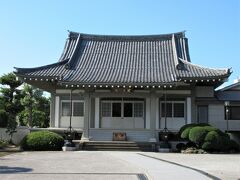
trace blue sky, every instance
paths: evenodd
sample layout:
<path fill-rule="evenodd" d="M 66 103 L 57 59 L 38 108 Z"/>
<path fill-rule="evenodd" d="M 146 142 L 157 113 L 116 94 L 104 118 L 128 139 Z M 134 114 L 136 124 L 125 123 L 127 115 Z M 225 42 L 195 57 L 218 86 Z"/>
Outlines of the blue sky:
<path fill-rule="evenodd" d="M 5 1 L 0 1 L 0 75 L 13 71 L 13 67 L 34 67 L 56 62 L 60 56 L 66 39 L 68 34 L 67 30 L 86 33 L 103 34 L 130 34 L 134 35 L 147 34 L 159 34 L 175 32 L 186 30 L 186 35 L 189 39 L 190 52 L 190 56 L 193 63 L 211 67 L 220 67 L 218 68 L 232 67 L 233 72 L 227 84 L 232 83 L 240 74 L 240 0 L 203 0 L 199 1 L 181 0 L 168 0 L 163 1 L 159 0 L 118 0 L 90 0 L 82 1 L 78 0 L 74 1 L 68 0 L 15 1 L 11 0 Z"/>

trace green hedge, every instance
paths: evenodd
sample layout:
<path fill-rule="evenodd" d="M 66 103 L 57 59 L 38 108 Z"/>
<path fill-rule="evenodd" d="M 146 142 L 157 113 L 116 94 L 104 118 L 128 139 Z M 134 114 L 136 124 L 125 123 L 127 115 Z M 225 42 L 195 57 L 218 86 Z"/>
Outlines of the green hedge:
<path fill-rule="evenodd" d="M 223 132 L 220 130 L 207 124 L 189 124 L 182 127 L 179 132 L 181 136 L 181 137 L 187 140 L 192 143 L 196 144 L 198 148 L 201 148 L 207 151 L 212 152 L 218 151 L 219 152 L 238 151 L 240 150 L 240 145 L 233 140 L 230 140 L 230 138 L 228 134 Z"/>
<path fill-rule="evenodd" d="M 223 135 L 222 137 L 217 131 L 211 131 L 209 132 L 208 133 L 205 138 L 205 141 L 202 146 L 203 149 L 211 151 L 217 151 L 219 149 L 223 149 L 226 148 L 222 145 L 225 144 L 223 141 L 227 139 L 224 138 L 224 140 L 223 139 Z"/>
<path fill-rule="evenodd" d="M 194 127 L 210 126 L 210 125 L 206 123 L 202 123 L 198 124 L 193 123 L 191 124 L 187 124 L 181 127 L 179 131 L 180 137 L 184 139 L 188 139 L 189 138 L 189 134 L 190 130 Z"/>
<path fill-rule="evenodd" d="M 205 137 L 209 131 L 208 130 L 206 127 L 192 127 L 194 128 L 190 129 L 189 134 L 189 140 L 197 144 L 197 145 L 201 145 L 204 141 Z"/>
<path fill-rule="evenodd" d="M 23 150 L 38 151 L 56 151 L 61 150 L 64 143 L 64 141 L 63 137 L 55 133 L 48 131 L 39 131 L 37 132 L 33 132 L 27 135 L 23 140 L 21 145 L 22 145 Z"/>

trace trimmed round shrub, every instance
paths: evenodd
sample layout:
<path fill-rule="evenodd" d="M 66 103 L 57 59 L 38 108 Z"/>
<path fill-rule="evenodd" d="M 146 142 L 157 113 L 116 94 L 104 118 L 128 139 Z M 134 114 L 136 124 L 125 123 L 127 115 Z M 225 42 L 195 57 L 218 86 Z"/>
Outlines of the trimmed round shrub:
<path fill-rule="evenodd" d="M 53 132 L 47 131 L 39 131 L 35 132 L 32 132 L 25 137 L 22 142 L 22 146 L 23 150 L 38 151 L 56 151 L 61 150 L 64 143 L 64 141 L 63 137 Z"/>
<path fill-rule="evenodd" d="M 206 127 L 211 127 L 209 124 L 205 123 L 201 123 L 197 124 L 193 123 L 191 124 L 187 124 L 181 127 L 179 131 L 179 133 L 181 137 L 181 138 L 185 139 L 189 139 L 189 134 L 190 130 L 194 127 L 204 127 L 208 126 Z"/>
<path fill-rule="evenodd" d="M 233 140 L 230 140 L 230 138 L 229 134 L 225 133 L 218 129 L 207 124 L 203 123 L 201 124 L 188 124 L 184 126 L 180 129 L 179 133 L 181 133 L 181 138 L 183 138 L 190 141 L 186 144 L 186 148 L 188 149 L 192 147 L 194 150 L 194 146 L 196 148 L 201 148 L 206 151 L 211 152 L 236 152 L 240 151 L 240 145 Z"/>
<path fill-rule="evenodd" d="M 189 134 L 190 130 L 194 127 L 188 127 L 184 129 L 181 134 L 181 138 L 186 139 L 190 138 L 189 137 Z"/>
<path fill-rule="evenodd" d="M 208 141 L 206 141 L 206 143 L 205 141 L 201 147 L 203 149 L 207 151 L 214 151 L 215 147 L 214 147 L 213 143 L 212 143 Z"/>
<path fill-rule="evenodd" d="M 221 134 L 216 131 L 212 131 L 208 132 L 208 133 L 205 138 L 205 141 L 213 141 L 217 144 L 220 143 L 221 139 Z"/>
<path fill-rule="evenodd" d="M 239 146 L 234 140 L 230 140 L 229 135 L 219 130 L 215 131 L 209 131 L 205 138 L 204 142 L 202 146 L 202 149 L 209 151 L 216 151 L 221 152 L 234 151 L 238 152 L 239 150 Z"/>
<path fill-rule="evenodd" d="M 217 130 L 221 131 L 219 129 L 211 126 L 203 126 L 208 132 L 213 131 L 219 131 Z"/>
<path fill-rule="evenodd" d="M 202 149 L 210 151 L 217 151 L 223 148 L 222 146 L 223 140 L 223 135 L 222 137 L 220 133 L 217 132 L 219 131 L 211 131 L 209 132 L 208 132 L 204 140 L 205 141 L 202 146 Z"/>
<path fill-rule="evenodd" d="M 204 141 L 206 134 L 207 136 L 208 130 L 204 127 L 193 127 L 189 132 L 189 140 L 195 143 L 200 146 Z"/>
<path fill-rule="evenodd" d="M 181 135 L 185 129 L 190 128 L 191 128 L 197 125 L 198 124 L 191 123 L 193 124 L 187 124 L 181 127 L 179 131 L 180 136 Z"/>

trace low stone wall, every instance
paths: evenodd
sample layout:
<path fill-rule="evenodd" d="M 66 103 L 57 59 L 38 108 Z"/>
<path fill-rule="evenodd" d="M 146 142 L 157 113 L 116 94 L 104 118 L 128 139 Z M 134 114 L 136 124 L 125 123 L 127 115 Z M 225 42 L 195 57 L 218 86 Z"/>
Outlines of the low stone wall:
<path fill-rule="evenodd" d="M 20 128 L 19 126 L 16 130 L 17 132 L 13 134 L 13 138 L 12 139 L 13 143 L 17 145 L 18 144 L 19 144 L 26 135 L 30 133 L 30 131 L 28 127 L 22 126 Z M 10 140 L 10 136 L 9 136 L 7 132 L 6 134 L 6 128 L 0 128 L 0 139 L 5 141 L 9 141 Z"/>

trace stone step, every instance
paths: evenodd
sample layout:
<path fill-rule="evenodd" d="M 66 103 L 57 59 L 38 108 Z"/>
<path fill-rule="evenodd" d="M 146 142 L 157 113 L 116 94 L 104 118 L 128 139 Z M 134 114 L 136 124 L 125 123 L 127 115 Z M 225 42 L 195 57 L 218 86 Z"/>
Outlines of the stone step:
<path fill-rule="evenodd" d="M 135 144 L 112 144 L 98 143 L 88 143 L 85 145 L 92 146 L 117 146 L 121 147 L 126 146 L 130 147 L 139 146 L 148 146 L 150 145 L 146 145 L 142 144 L 143 145 Z"/>
<path fill-rule="evenodd" d="M 151 151 L 152 149 L 152 147 L 150 143 L 144 142 L 131 142 L 123 141 L 125 142 L 116 141 L 118 142 L 112 141 L 113 142 L 107 141 L 90 141 L 88 142 L 84 142 L 83 145 L 82 149 L 85 150 L 94 151 L 92 150 L 101 151 Z"/>

